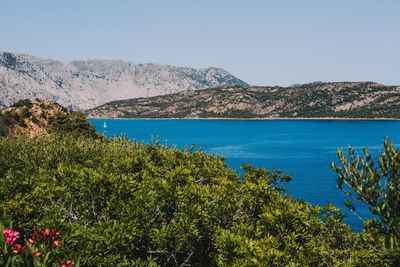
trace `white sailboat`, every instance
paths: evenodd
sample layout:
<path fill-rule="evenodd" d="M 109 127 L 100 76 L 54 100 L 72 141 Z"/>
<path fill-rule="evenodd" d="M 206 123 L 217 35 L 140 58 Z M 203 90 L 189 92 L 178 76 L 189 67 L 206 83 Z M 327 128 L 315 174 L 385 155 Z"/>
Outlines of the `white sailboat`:
<path fill-rule="evenodd" d="M 106 122 L 104 122 L 103 127 L 105 130 L 107 127 L 107 126 Z"/>

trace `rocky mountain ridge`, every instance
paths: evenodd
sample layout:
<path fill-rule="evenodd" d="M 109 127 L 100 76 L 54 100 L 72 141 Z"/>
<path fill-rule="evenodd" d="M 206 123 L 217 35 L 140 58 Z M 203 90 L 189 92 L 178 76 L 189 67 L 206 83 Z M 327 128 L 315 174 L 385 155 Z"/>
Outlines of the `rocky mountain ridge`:
<path fill-rule="evenodd" d="M 155 64 L 135 64 L 131 62 L 118 60 L 97 60 L 73 61 L 66 63 L 50 59 L 45 59 L 24 54 L 0 52 L 0 107 L 8 106 L 22 99 L 44 99 L 56 102 L 71 109 L 88 109 L 110 101 L 131 98 L 153 96 L 174 93 L 186 90 L 194 90 L 227 85 L 235 85 L 246 86 L 245 82 L 233 76 L 226 71 L 218 68 L 197 69 Z"/>
<path fill-rule="evenodd" d="M 227 86 L 203 90 L 187 91 L 169 95 L 116 101 L 111 102 L 87 111 L 88 115 L 92 117 L 131 118 L 400 118 L 400 86 L 387 86 L 372 82 L 339 82 L 331 83 L 315 82 L 307 84 L 285 87 Z"/>

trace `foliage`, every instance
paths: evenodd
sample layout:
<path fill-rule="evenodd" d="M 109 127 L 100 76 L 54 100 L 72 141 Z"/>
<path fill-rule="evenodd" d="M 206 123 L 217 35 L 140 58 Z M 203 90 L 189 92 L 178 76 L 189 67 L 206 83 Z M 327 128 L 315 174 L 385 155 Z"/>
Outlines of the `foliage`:
<path fill-rule="evenodd" d="M 1 113 L 0 111 L 0 138 L 8 136 L 9 132 L 12 127 L 16 122 L 14 118 L 8 113 Z"/>
<path fill-rule="evenodd" d="M 52 230 L 48 228 L 42 231 L 38 228 L 34 228 L 31 235 L 23 239 L 20 232 L 6 227 L 1 226 L 0 229 L 3 235 L 0 235 L 0 249 L 0 262 L 1 266 L 14 267 L 27 267 L 31 266 L 40 267 L 46 267 L 57 266 L 68 267 L 79 266 L 79 262 L 74 263 L 72 259 L 66 257 L 61 248 L 62 244 L 60 233 L 56 230 Z"/>
<path fill-rule="evenodd" d="M 27 99 L 24 99 L 20 100 L 11 105 L 11 107 L 17 108 L 21 107 L 25 107 L 29 109 L 32 108 L 33 104 L 31 100 Z"/>
<path fill-rule="evenodd" d="M 77 252 L 81 253 L 81 265 L 86 266 L 263 266 L 273 265 L 308 266 L 359 265 L 384 266 L 390 263 L 368 245 L 364 245 L 358 234 L 352 232 L 343 222 L 341 212 L 332 206 L 322 209 L 284 195 L 283 183 L 291 179 L 277 171 L 271 171 L 244 166 L 242 177 L 227 166 L 222 158 L 208 154 L 192 147 L 180 150 L 155 143 L 151 144 L 133 143 L 123 138 L 116 138 L 108 141 L 73 135 L 53 135 L 34 138 L 0 139 L 0 221 L 8 224 L 13 222 L 15 228 L 28 231 L 33 226 L 58 228 L 64 235 L 65 254 L 75 257 Z"/>
<path fill-rule="evenodd" d="M 26 123 L 25 119 L 26 119 L 30 118 L 32 114 L 28 107 L 22 107 L 17 116 L 15 116 L 16 121 L 18 122 L 21 127 L 26 127 Z"/>
<path fill-rule="evenodd" d="M 364 150 L 364 156 L 356 155 L 354 149 L 350 146 L 348 157 L 344 155 L 342 150 L 337 151 L 342 165 L 340 167 L 333 163 L 332 168 L 338 173 L 338 186 L 350 198 L 346 201 L 346 205 L 354 212 L 356 212 L 354 201 L 360 201 L 368 204 L 372 213 L 378 217 L 370 219 L 365 222 L 365 230 L 364 237 L 373 245 L 380 248 L 382 252 L 392 259 L 394 265 L 400 265 L 400 150 L 396 150 L 392 143 L 388 139 L 384 140 L 384 148 L 379 157 L 377 167 L 373 158 L 366 147 Z"/>
<path fill-rule="evenodd" d="M 59 112 L 50 117 L 49 128 L 49 133 L 67 133 L 75 135 L 80 135 L 88 137 L 97 138 L 100 136 L 96 133 L 96 129 L 93 125 L 86 121 L 86 118 L 84 114 L 80 112 L 75 112 L 69 113 Z"/>

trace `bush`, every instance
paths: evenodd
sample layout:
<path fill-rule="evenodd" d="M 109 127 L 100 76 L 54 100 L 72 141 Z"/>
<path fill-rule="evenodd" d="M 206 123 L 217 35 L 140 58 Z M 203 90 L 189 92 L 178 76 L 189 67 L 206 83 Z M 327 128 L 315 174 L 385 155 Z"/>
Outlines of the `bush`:
<path fill-rule="evenodd" d="M 32 114 L 30 110 L 28 109 L 30 108 L 24 107 L 23 107 L 20 112 L 19 114 L 20 120 L 22 120 L 26 118 L 29 118 Z"/>
<path fill-rule="evenodd" d="M 49 124 L 49 133 L 66 133 L 74 135 L 83 136 L 94 138 L 99 138 L 99 136 L 96 132 L 96 128 L 90 123 L 86 121 L 86 118 L 84 114 L 80 112 L 76 112 L 68 113 L 59 112 L 50 117 Z"/>
<path fill-rule="evenodd" d="M 3 113 L 2 115 L 0 112 L 0 138 L 8 136 L 9 132 L 12 127 L 16 122 L 14 118 L 11 115 L 7 113 Z"/>
<path fill-rule="evenodd" d="M 27 99 L 22 99 L 24 100 L 20 100 L 11 105 L 11 107 L 19 108 L 20 107 L 25 107 L 29 109 L 32 108 L 33 104 L 31 100 Z"/>
<path fill-rule="evenodd" d="M 19 112 L 17 117 L 16 115 L 16 119 L 21 127 L 26 127 L 26 124 L 25 119 L 29 119 L 32 114 L 30 110 L 26 107 L 23 107 Z"/>
<path fill-rule="evenodd" d="M 81 266 L 204 266 L 296 266 L 371 265 L 382 266 L 388 263 L 368 246 L 364 246 L 358 234 L 354 233 L 342 222 L 343 217 L 333 205 L 322 209 L 282 194 L 282 183 L 288 181 L 289 177 L 278 172 L 244 166 L 244 173 L 242 177 L 227 166 L 223 159 L 189 147 L 183 151 L 156 143 L 152 144 L 131 143 L 123 138 L 117 138 L 107 141 L 70 135 L 65 136 L 53 135 L 48 137 L 7 139 L 0 140 L 0 220 L 7 224 L 12 222 L 17 229 L 28 229 L 33 225 L 57 228 L 64 234 L 64 243 L 67 255 L 75 258 L 77 252 L 81 253 Z"/>

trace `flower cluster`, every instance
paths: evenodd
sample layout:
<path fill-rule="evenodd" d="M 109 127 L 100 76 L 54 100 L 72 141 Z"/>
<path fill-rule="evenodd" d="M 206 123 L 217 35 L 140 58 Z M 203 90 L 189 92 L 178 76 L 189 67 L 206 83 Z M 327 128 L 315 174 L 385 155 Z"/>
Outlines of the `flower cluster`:
<path fill-rule="evenodd" d="M 48 228 L 47 228 L 43 231 L 37 228 L 35 228 L 34 227 L 32 236 L 28 239 L 28 243 L 32 245 L 34 245 L 41 242 L 46 242 L 47 244 L 50 240 L 53 248 L 60 246 L 61 243 L 60 234 L 57 230 L 52 230 Z"/>
<path fill-rule="evenodd" d="M 62 243 L 60 233 L 59 231 L 46 228 L 43 231 L 39 228 L 34 227 L 32 234 L 26 240 L 22 240 L 20 232 L 9 228 L 4 228 L 3 232 L 5 244 L 3 248 L 3 253 L 0 253 L 4 262 L 4 257 L 9 258 L 13 258 L 13 261 L 19 262 L 25 264 L 31 265 L 32 261 L 38 263 L 34 266 L 42 266 L 47 266 L 46 262 L 50 261 L 63 267 L 74 267 L 74 261 L 68 258 L 67 261 L 65 256 L 59 249 Z M 24 262 L 28 260 L 30 263 Z"/>
<path fill-rule="evenodd" d="M 3 233 L 5 237 L 6 241 L 7 244 L 12 245 L 15 243 L 20 236 L 20 233 L 17 231 L 13 230 L 9 228 L 4 228 Z"/>

